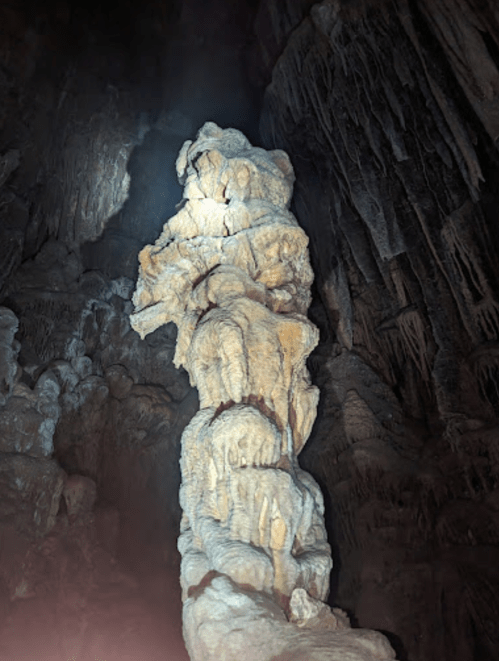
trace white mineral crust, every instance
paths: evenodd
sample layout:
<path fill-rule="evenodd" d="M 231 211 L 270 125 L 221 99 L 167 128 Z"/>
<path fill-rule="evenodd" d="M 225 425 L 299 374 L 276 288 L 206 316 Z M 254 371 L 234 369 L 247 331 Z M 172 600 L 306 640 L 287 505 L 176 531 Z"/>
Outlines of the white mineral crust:
<path fill-rule="evenodd" d="M 319 392 L 311 383 L 305 361 L 318 342 L 318 331 L 306 317 L 313 277 L 308 255 L 308 239 L 288 209 L 294 180 L 293 168 L 285 152 L 254 148 L 238 130 L 221 128 L 208 121 L 199 132 L 196 141 L 186 141 L 177 160 L 177 174 L 184 187 L 184 199 L 177 214 L 166 223 L 156 243 L 141 250 L 139 279 L 133 298 L 135 308 L 130 321 L 142 338 L 170 320 L 178 326 L 175 365 L 185 367 L 199 392 L 201 408 L 185 430 L 182 439 L 180 504 L 184 509 L 178 546 L 182 556 L 181 579 L 184 603 L 184 636 L 192 661 L 269 661 L 273 659 L 339 659 L 353 661 L 395 658 L 391 648 L 381 634 L 351 629 L 345 614 L 326 606 L 332 561 L 323 519 L 324 509 L 321 491 L 311 476 L 299 468 L 297 457 L 307 440 L 315 418 Z"/>

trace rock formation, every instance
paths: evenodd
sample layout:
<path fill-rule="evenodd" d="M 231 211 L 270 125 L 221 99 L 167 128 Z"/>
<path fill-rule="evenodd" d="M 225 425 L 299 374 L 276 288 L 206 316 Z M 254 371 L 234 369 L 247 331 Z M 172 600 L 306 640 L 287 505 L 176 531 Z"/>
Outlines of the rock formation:
<path fill-rule="evenodd" d="M 294 201 L 297 216 L 310 238 L 310 251 L 319 295 L 326 311 L 317 321 L 331 345 L 314 358 L 313 381 L 321 385 L 323 407 L 312 439 L 299 459 L 330 495 L 333 535 L 341 561 L 336 599 L 355 614 L 362 626 L 393 632 L 404 643 L 399 655 L 409 659 L 497 659 L 499 632 L 495 625 L 497 605 L 498 480 L 494 448 L 499 437 L 498 361 L 499 317 L 497 207 L 497 119 L 499 115 L 499 16 L 497 3 L 447 0 L 350 3 L 326 0 L 303 12 L 287 36 L 275 29 L 276 60 L 266 92 L 261 125 L 262 140 L 267 149 L 283 148 L 294 161 L 297 177 Z"/>
<path fill-rule="evenodd" d="M 287 152 L 297 174 L 291 210 L 306 233 L 314 279 L 308 316 L 320 330 L 320 342 L 306 363 L 321 394 L 314 429 L 299 456 L 300 466 L 314 477 L 324 494 L 326 527 L 334 561 L 330 601 L 354 616 L 359 627 L 384 631 L 402 661 L 497 661 L 499 654 L 499 227 L 499 4 L 494 0 L 180 0 L 111 4 L 63 0 L 46 3 L 14 0 L 0 5 L 0 574 L 0 658 L 69 659 L 78 651 L 76 640 L 56 654 L 57 642 L 88 619 L 86 655 L 112 661 L 129 656 L 157 661 L 185 658 L 165 639 L 156 653 L 131 654 L 129 643 L 114 634 L 131 628 L 144 640 L 122 589 L 91 614 L 90 584 L 107 592 L 111 558 L 140 572 L 140 595 L 150 586 L 169 608 L 169 618 L 156 617 L 161 632 L 173 621 L 181 650 L 180 555 L 176 548 L 180 522 L 180 436 L 200 406 L 186 372 L 173 366 L 178 331 L 172 322 L 141 339 L 129 322 L 140 248 L 155 241 L 182 196 L 173 167 L 181 146 L 206 119 L 241 130 L 255 144 Z M 87 523 L 71 519 L 71 484 L 77 475 L 94 480 L 98 497 Z M 219 595 L 235 623 L 237 619 L 226 597 L 231 577 L 214 576 L 191 612 L 198 622 L 208 621 L 202 609 Z M 275 602 L 269 592 L 239 593 L 250 611 Z M 210 354 L 200 337 L 196 380 L 209 381 Z M 101 632 L 109 612 L 118 626 L 91 648 L 90 633 Z M 303 622 L 300 592 L 294 591 L 292 622 Z M 83 515 L 92 502 L 91 489 L 77 507 Z M 254 298 L 259 301 L 258 283 L 246 271 Z M 100 545 L 108 552 L 107 561 L 97 562 Z M 182 350 L 191 347 L 186 323 Z M 232 381 L 219 396 L 229 398 Z"/>
<path fill-rule="evenodd" d="M 186 140 L 177 161 L 177 175 L 184 188 L 184 199 L 177 215 L 170 219 L 156 243 L 140 252 L 140 271 L 130 323 L 142 337 L 173 320 L 179 329 L 174 363 L 187 369 L 192 384 L 198 387 L 201 408 L 184 431 L 182 440 L 180 504 L 184 509 L 178 546 L 182 556 L 181 577 L 184 605 L 184 636 L 192 661 L 247 659 L 340 659 L 349 651 L 351 659 L 387 659 L 395 657 L 385 638 L 374 632 L 352 630 L 345 615 L 326 606 L 332 562 L 323 519 L 324 507 L 320 489 L 311 476 L 299 467 L 297 457 L 309 436 L 315 418 L 319 392 L 310 382 L 305 360 L 319 341 L 317 328 L 306 318 L 313 276 L 308 257 L 308 239 L 288 209 L 295 175 L 287 155 L 279 150 L 268 152 L 251 146 L 242 133 L 207 122 L 199 132 L 195 142 Z"/>

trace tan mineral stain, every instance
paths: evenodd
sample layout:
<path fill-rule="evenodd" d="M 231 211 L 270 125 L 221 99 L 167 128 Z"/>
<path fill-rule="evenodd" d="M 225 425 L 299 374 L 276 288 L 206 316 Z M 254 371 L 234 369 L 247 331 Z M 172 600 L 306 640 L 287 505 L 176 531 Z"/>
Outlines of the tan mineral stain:
<path fill-rule="evenodd" d="M 299 631 L 298 626 L 288 622 L 281 607 L 289 607 L 297 588 L 304 593 L 297 601 L 301 620 L 322 613 L 320 621 L 338 624 L 326 604 L 332 560 L 323 520 L 324 508 L 321 491 L 311 476 L 299 469 L 296 456 L 309 436 L 316 413 L 319 391 L 311 382 L 304 362 L 318 342 L 318 331 L 306 317 L 313 277 L 308 256 L 308 239 L 288 209 L 295 175 L 285 152 L 268 152 L 251 146 L 241 132 L 206 123 L 194 142 L 186 141 L 177 160 L 178 179 L 185 184 L 183 209 L 166 224 L 156 244 L 141 251 L 139 278 L 133 300 L 132 326 L 144 337 L 169 320 L 179 327 L 174 365 L 185 368 L 199 393 L 200 409 L 182 435 L 180 503 L 183 511 L 178 547 L 182 556 L 181 581 L 184 603 L 184 637 L 192 661 L 214 661 L 251 658 L 252 626 L 257 628 L 265 650 L 257 655 L 263 661 L 274 659 L 273 645 L 288 638 L 289 631 L 271 637 L 249 605 L 241 610 L 242 590 L 258 596 L 270 608 L 268 621 Z M 225 649 L 235 631 L 238 638 L 235 655 L 227 655 Z M 245 626 L 239 628 L 234 621 L 244 612 Z M 361 654 L 351 661 L 368 661 Z M 216 634 L 221 623 L 226 634 Z"/>

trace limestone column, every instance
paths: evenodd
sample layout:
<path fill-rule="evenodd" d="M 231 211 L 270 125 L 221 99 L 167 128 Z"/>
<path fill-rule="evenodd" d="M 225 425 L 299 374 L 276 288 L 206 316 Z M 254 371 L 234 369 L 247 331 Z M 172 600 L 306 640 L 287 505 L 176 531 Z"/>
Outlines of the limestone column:
<path fill-rule="evenodd" d="M 395 658 L 385 638 L 374 632 L 351 629 L 344 613 L 326 606 L 332 561 L 324 524 L 322 495 L 313 478 L 299 467 L 297 457 L 309 436 L 316 414 L 319 390 L 311 384 L 305 361 L 318 342 L 318 329 L 306 318 L 313 276 L 308 257 L 308 239 L 289 210 L 294 179 L 293 168 L 285 152 L 254 148 L 238 130 L 221 128 L 208 121 L 194 140 L 185 142 L 177 160 L 177 173 L 185 193 L 177 214 L 166 223 L 155 245 L 143 248 L 131 322 L 142 337 L 171 320 L 179 327 L 174 364 L 185 367 L 199 392 L 200 410 L 185 430 L 182 439 L 180 504 L 184 509 L 178 546 L 182 556 L 181 577 L 185 642 L 192 661 L 244 661 L 349 659 L 353 661 Z"/>

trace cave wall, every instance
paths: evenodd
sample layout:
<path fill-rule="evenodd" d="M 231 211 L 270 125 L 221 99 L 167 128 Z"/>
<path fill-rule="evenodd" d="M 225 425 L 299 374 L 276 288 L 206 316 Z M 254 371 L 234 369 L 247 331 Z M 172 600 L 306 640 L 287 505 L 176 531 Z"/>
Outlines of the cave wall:
<path fill-rule="evenodd" d="M 177 568 L 179 435 L 198 407 L 186 374 L 173 368 L 174 329 L 168 325 L 142 341 L 128 322 L 139 248 L 155 239 L 180 196 L 173 168 L 178 148 L 207 119 L 239 128 L 255 143 L 289 152 L 296 174 L 293 211 L 310 239 L 311 260 L 316 277 L 311 317 L 321 330 L 321 343 L 308 362 L 315 383 L 322 389 L 318 420 L 300 460 L 324 488 L 334 559 L 331 601 L 353 613 L 360 625 L 387 631 L 401 659 L 492 659 L 497 656 L 498 516 L 499 303 L 498 262 L 499 14 L 492 0 L 355 0 L 240 2 L 236 11 L 226 2 L 129 3 L 36 4 L 16 1 L 0 5 L 0 306 L 0 351 L 5 367 L 0 373 L 1 487 L 10 496 L 1 521 L 25 535 L 45 535 L 56 515 L 62 486 L 68 474 L 84 474 L 96 482 L 100 500 L 118 507 L 121 519 L 118 553 L 133 566 L 166 562 Z M 39 500 L 33 494 L 42 479 L 46 481 Z"/>
<path fill-rule="evenodd" d="M 120 557 L 133 565 L 152 566 L 164 558 L 177 568 L 176 536 L 180 518 L 178 502 L 180 434 L 197 407 L 197 393 L 189 386 L 187 374 L 172 367 L 175 328 L 171 325 L 143 341 L 131 330 L 128 318 L 140 247 L 154 239 L 179 198 L 174 164 L 179 148 L 206 116 L 256 131 L 256 107 L 242 75 L 245 23 L 252 9 L 243 5 L 235 16 L 221 2 L 211 8 L 218 20 L 211 22 L 204 4 L 195 1 L 183 3 L 150 3 L 138 12 L 132 3 L 48 3 L 12 2 L 0 6 L 1 46 L 0 65 L 0 204 L 2 240 L 0 250 L 0 299 L 4 307 L 6 374 L 2 389 L 2 457 L 7 473 L 9 454 L 49 461 L 45 516 L 33 501 L 27 508 L 28 521 L 19 527 L 24 534 L 42 535 L 51 526 L 61 471 L 88 476 L 98 484 L 99 498 L 117 506 L 121 514 Z M 47 382 L 52 387 L 49 403 L 41 402 L 38 393 Z M 9 509 L 4 518 L 9 522 L 17 517 Z M 5 488 L 17 489 L 8 479 Z"/>
<path fill-rule="evenodd" d="M 329 492 L 339 567 L 337 599 L 354 611 L 361 625 L 383 629 L 399 635 L 408 658 L 496 658 L 498 641 L 493 618 L 497 608 L 497 462 L 495 448 L 499 437 L 497 389 L 498 288 L 497 273 L 497 206 L 498 14 L 492 2 L 478 10 L 472 3 L 322 3 L 317 4 L 282 43 L 266 92 L 261 127 L 265 146 L 285 149 L 293 156 L 297 175 L 295 213 L 309 235 L 323 322 L 324 345 L 314 359 L 316 377 L 323 390 L 323 411 L 302 461 Z"/>

